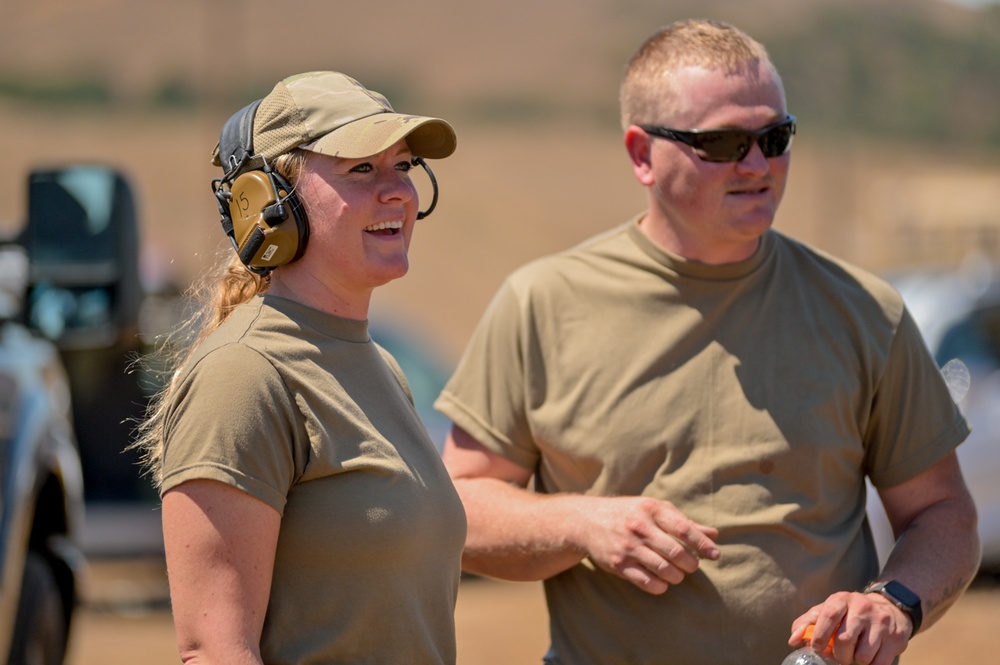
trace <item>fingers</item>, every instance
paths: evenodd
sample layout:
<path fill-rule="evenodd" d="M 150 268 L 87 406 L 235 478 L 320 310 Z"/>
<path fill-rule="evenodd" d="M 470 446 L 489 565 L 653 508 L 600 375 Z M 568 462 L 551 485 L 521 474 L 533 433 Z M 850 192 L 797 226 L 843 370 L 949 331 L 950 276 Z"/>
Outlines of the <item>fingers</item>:
<path fill-rule="evenodd" d="M 657 594 L 665 592 L 671 585 L 681 583 L 686 575 L 693 573 L 698 569 L 701 559 L 718 559 L 719 551 L 713 539 L 718 536 L 718 531 L 689 519 L 668 502 L 647 498 L 632 498 L 627 500 L 615 500 L 612 513 L 618 516 L 605 524 L 610 529 L 602 535 L 595 535 L 588 552 L 592 560 L 601 567 L 627 580 L 648 593 Z"/>
<path fill-rule="evenodd" d="M 668 526 L 664 529 L 690 552 L 699 559 L 718 560 L 720 552 L 714 540 L 718 537 L 718 530 L 692 521 L 686 518 L 681 519 Z"/>
<path fill-rule="evenodd" d="M 861 665 L 891 665 L 895 658 L 906 649 L 913 628 L 908 616 L 883 597 L 876 594 L 852 594 L 844 631 L 845 641 L 849 648 L 844 650 L 846 655 L 852 656 Z"/>
<path fill-rule="evenodd" d="M 682 582 L 685 576 L 697 568 L 697 559 L 675 541 L 673 557 L 684 561 L 679 566 L 676 561 L 672 561 L 670 555 L 637 541 L 634 546 L 627 546 L 623 544 L 608 555 L 603 561 L 602 567 L 627 580 L 648 593 L 659 594 L 665 592 L 670 585 Z M 602 561 L 594 556 L 596 562 L 600 565 Z"/>
<path fill-rule="evenodd" d="M 666 592 L 672 584 L 678 583 L 683 579 L 683 575 L 675 582 L 669 582 L 659 576 L 652 573 L 644 566 L 636 565 L 631 565 L 621 570 L 619 575 L 645 592 L 655 595 L 659 595 Z"/>
<path fill-rule="evenodd" d="M 689 573 L 697 569 L 699 559 L 717 560 L 721 554 L 715 541 L 719 534 L 718 529 L 695 522 L 675 508 L 670 502 L 662 501 L 655 508 L 652 513 L 653 520 L 662 532 L 670 536 L 674 544 L 678 544 L 687 552 L 688 556 L 679 553 L 671 543 L 664 541 L 663 546 L 667 549 L 664 553 L 673 563 L 687 563 L 681 567 Z"/>
<path fill-rule="evenodd" d="M 814 648 L 823 648 L 833 637 L 833 654 L 838 663 L 857 663 L 861 665 L 890 665 L 907 646 L 910 629 L 908 617 L 881 597 L 849 592 L 837 592 L 822 603 L 813 607 L 793 621 L 789 645 L 794 646 L 803 644 L 803 633 L 809 624 L 815 625 L 811 642 Z"/>

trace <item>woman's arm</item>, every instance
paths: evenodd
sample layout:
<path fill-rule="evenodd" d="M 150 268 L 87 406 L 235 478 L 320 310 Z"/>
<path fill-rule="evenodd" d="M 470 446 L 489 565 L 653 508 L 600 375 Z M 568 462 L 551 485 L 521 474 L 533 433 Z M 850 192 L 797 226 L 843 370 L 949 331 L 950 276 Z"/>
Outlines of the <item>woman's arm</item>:
<path fill-rule="evenodd" d="M 238 665 L 261 665 L 260 641 L 270 588 L 281 516 L 275 509 L 239 489 L 213 480 L 192 480 L 169 490 L 163 495 L 163 529 L 172 608 L 180 655 L 185 664 Z"/>

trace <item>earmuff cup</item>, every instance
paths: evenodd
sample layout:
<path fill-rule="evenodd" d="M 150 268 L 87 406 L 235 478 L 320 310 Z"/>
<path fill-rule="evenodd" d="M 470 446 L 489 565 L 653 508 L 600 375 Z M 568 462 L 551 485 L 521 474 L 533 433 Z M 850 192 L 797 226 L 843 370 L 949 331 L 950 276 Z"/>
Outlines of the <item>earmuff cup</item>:
<path fill-rule="evenodd" d="M 255 115 L 262 100 L 256 100 L 229 118 L 222 130 L 216 155 L 218 164 L 225 170 L 225 176 L 212 181 L 223 228 L 243 264 L 254 273 L 267 275 L 273 268 L 293 262 L 304 254 L 308 240 L 309 228 L 306 213 L 291 185 L 265 160 L 255 154 L 253 143 L 253 126 Z"/>
<path fill-rule="evenodd" d="M 264 272 L 300 259 L 305 250 L 309 233 L 308 222 L 300 201 L 287 181 L 272 169 L 248 171 L 237 177 L 229 188 L 228 210 L 232 225 L 231 241 L 240 259 L 249 268 Z"/>

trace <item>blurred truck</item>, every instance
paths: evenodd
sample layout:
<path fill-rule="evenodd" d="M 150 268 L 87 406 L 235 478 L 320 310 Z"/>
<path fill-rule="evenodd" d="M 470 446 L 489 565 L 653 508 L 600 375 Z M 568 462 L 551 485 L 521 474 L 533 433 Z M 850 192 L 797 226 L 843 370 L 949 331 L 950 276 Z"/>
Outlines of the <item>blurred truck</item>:
<path fill-rule="evenodd" d="M 88 502 L 135 500 L 144 485 L 133 460 L 124 452 L 131 432 L 130 418 L 141 414 L 144 403 L 137 379 L 125 370 L 140 343 L 136 332 L 140 300 L 135 216 L 132 190 L 120 173 L 99 165 L 76 165 L 32 172 L 28 179 L 28 216 L 19 234 L 0 243 L 0 656 L 10 665 L 59 665 L 64 659 L 73 615 L 80 598 L 86 562 L 84 538 Z"/>

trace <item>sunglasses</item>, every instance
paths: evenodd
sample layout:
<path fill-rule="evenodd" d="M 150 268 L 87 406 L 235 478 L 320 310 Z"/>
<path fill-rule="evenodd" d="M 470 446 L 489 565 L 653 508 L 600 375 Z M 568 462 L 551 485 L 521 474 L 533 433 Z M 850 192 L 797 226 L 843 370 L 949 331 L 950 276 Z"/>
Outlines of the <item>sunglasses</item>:
<path fill-rule="evenodd" d="M 732 129 L 680 131 L 652 125 L 639 125 L 646 133 L 657 137 L 680 142 L 692 147 L 700 159 L 710 162 L 738 162 L 744 159 L 757 142 L 766 158 L 774 158 L 785 154 L 790 148 L 796 129 L 796 116 L 788 115 L 785 119 L 775 124 L 756 130 Z"/>

